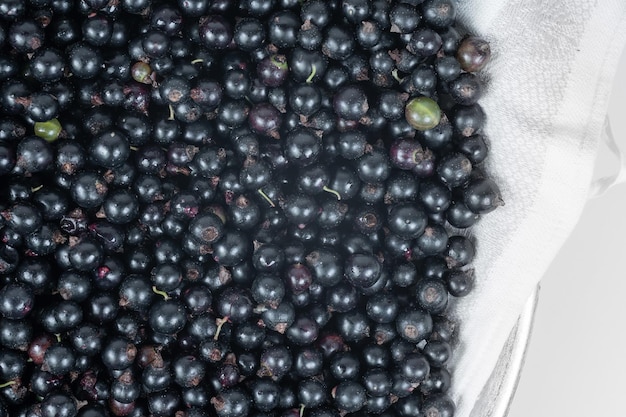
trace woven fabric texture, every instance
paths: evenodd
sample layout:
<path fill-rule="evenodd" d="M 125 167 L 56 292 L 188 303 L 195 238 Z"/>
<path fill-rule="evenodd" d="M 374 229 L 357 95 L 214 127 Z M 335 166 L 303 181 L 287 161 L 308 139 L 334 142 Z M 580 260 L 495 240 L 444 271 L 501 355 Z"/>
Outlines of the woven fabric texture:
<path fill-rule="evenodd" d="M 490 142 L 491 156 L 486 169 L 500 184 L 505 205 L 482 219 L 472 232 L 477 244 L 475 291 L 468 297 L 454 301 L 450 308 L 459 321 L 457 350 L 451 364 L 453 379 L 451 394 L 457 403 L 457 417 L 468 417 L 494 367 L 499 355 L 527 300 L 575 225 L 587 200 L 598 146 L 602 133 L 617 63 L 626 42 L 626 2 L 622 0 L 533 0 L 517 1 L 459 0 L 459 18 L 469 31 L 487 39 L 491 45 L 493 58 L 483 72 L 489 88 L 481 102 L 487 115 L 486 134 Z"/>

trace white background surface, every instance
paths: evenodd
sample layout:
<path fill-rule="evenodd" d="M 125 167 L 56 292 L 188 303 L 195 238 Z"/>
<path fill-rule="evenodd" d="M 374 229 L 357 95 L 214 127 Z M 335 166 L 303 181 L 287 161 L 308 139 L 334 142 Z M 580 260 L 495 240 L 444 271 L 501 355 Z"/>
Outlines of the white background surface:
<path fill-rule="evenodd" d="M 623 401 L 626 391 L 626 183 L 614 187 L 601 197 L 589 201 L 575 230 L 554 261 L 542 281 L 534 327 L 520 381 L 508 417 L 553 417 L 626 416 L 626 408 Z M 615 83 L 609 113 L 614 136 L 626 151 L 626 53 L 623 53 Z M 596 173 L 601 176 L 616 170 L 619 161 L 604 148 L 599 153 Z"/>

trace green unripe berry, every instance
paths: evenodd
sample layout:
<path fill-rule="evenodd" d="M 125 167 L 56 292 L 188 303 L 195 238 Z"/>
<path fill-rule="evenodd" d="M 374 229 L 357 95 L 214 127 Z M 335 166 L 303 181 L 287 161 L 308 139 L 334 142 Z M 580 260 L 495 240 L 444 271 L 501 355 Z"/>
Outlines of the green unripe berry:
<path fill-rule="evenodd" d="M 53 142 L 57 140 L 62 129 L 61 125 L 57 118 L 56 118 L 43 122 L 36 122 L 34 126 L 34 132 L 36 136 L 42 138 L 48 142 Z"/>
<path fill-rule="evenodd" d="M 437 103 L 431 98 L 425 96 L 422 96 L 411 99 L 406 105 L 405 110 L 405 116 L 408 123 L 417 130 L 423 131 L 433 128 L 439 124 L 441 117 L 441 110 Z"/>
<path fill-rule="evenodd" d="M 134 80 L 140 83 L 147 84 L 151 84 L 153 80 L 152 79 L 152 69 L 149 64 L 140 61 L 136 63 L 131 67 L 131 75 Z"/>

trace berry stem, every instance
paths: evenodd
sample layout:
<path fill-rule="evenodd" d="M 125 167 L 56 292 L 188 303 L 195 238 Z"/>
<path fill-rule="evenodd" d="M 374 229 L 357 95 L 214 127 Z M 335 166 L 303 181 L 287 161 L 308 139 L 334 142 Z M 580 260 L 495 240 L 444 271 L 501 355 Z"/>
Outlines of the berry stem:
<path fill-rule="evenodd" d="M 258 193 L 270 204 L 270 206 L 274 208 L 275 206 L 275 204 L 267 195 L 262 189 L 257 189 Z"/>
<path fill-rule="evenodd" d="M 214 336 L 214 340 L 218 340 L 222 328 L 225 323 L 229 321 L 229 317 L 227 316 L 223 317 L 225 318 L 217 318 L 216 320 L 217 328 L 216 332 Z"/>
<path fill-rule="evenodd" d="M 193 60 L 192 59 L 191 64 L 203 63 L 204 61 L 205 60 L 201 58 L 198 58 Z"/>
<path fill-rule="evenodd" d="M 306 80 L 305 82 L 308 84 L 312 83 L 314 76 L 315 78 L 316 72 L 316 67 L 313 63 L 311 72 L 310 74 Z"/>
<path fill-rule="evenodd" d="M 395 80 L 399 83 L 403 82 L 402 81 L 398 74 L 398 70 L 397 69 L 393 69 L 391 73 L 391 74 Z"/>
<path fill-rule="evenodd" d="M 337 200 L 341 200 L 341 196 L 340 193 L 335 190 L 332 189 L 326 186 L 323 186 L 323 190 L 332 194 L 336 196 L 337 198 Z"/>
<path fill-rule="evenodd" d="M 0 388 L 4 388 L 10 386 L 11 386 L 17 383 L 16 381 L 12 380 L 11 380 L 4 383 L 0 384 Z"/>
<path fill-rule="evenodd" d="M 305 409 L 305 405 L 304 404 L 300 404 L 299 413 L 299 417 L 303 417 Z"/>
<path fill-rule="evenodd" d="M 152 286 L 152 291 L 157 294 L 162 296 L 166 301 L 170 299 L 169 295 L 164 291 L 160 290 L 155 286 Z"/>

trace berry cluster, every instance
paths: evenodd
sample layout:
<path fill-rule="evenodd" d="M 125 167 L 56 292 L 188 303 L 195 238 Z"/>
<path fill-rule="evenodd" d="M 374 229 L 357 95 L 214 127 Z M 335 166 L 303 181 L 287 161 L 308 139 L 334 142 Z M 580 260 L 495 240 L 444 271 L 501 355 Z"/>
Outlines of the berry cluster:
<path fill-rule="evenodd" d="M 0 417 L 140 417 L 236 417 L 453 416 L 455 405 L 446 394 L 452 379 L 446 365 L 452 353 L 455 324 L 445 316 L 449 298 L 466 296 L 473 287 L 474 242 L 463 231 L 502 203 L 498 187 L 480 168 L 489 151 L 482 133 L 485 116 L 478 102 L 484 88 L 478 74 L 491 56 L 486 41 L 462 34 L 455 24 L 456 0 L 0 0 Z"/>

